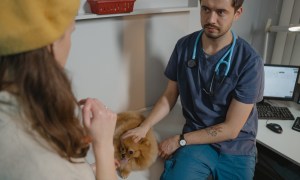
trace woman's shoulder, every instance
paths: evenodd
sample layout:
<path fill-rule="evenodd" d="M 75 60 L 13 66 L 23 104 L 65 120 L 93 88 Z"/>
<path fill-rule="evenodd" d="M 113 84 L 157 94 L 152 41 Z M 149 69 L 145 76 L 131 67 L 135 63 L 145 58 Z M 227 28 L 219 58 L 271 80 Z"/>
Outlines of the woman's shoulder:
<path fill-rule="evenodd" d="M 3 118 L 5 118 L 5 122 L 0 126 L 0 161 L 1 159 L 0 170 L 1 177 L 8 177 L 8 179 L 58 179 L 93 179 L 95 178 L 92 170 L 83 158 L 79 159 L 82 163 L 72 163 L 61 157 L 56 152 L 47 142 L 31 129 L 28 129 L 29 126 L 21 123 L 27 122 L 19 116 L 11 116 L 3 115 L 4 113 L 0 111 L 0 121 L 3 122 Z"/>

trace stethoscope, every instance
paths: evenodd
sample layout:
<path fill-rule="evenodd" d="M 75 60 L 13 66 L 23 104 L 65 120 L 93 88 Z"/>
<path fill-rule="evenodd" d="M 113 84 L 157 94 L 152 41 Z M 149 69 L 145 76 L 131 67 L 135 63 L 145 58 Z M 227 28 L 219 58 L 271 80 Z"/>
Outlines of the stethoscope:
<path fill-rule="evenodd" d="M 211 96 L 215 95 L 214 94 L 214 92 L 213 88 L 216 76 L 216 75 L 219 76 L 220 67 L 223 63 L 226 67 L 224 75 L 220 83 L 219 82 L 219 87 L 223 82 L 224 80 L 227 76 L 230 69 L 232 56 L 233 52 L 236 42 L 236 38 L 235 34 L 231 31 L 233 38 L 233 42 L 231 46 L 218 62 L 215 67 L 214 72 L 209 88 L 209 90 L 206 90 L 204 87 L 203 89 L 205 93 Z M 193 50 L 192 59 L 191 59 L 187 61 L 187 65 L 189 68 L 193 68 L 196 67 L 197 64 L 196 59 L 197 49 L 200 37 L 201 37 L 203 30 L 201 30 L 198 35 L 195 42 Z M 200 86 L 200 73 L 198 69 L 198 82 Z M 226 62 L 226 57 L 228 56 L 229 54 L 229 56 Z"/>

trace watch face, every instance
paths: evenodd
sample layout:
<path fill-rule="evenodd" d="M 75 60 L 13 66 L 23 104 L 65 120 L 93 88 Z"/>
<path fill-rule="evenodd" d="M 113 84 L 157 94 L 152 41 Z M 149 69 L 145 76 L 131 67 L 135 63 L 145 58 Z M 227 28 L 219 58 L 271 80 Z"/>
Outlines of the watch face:
<path fill-rule="evenodd" d="M 180 142 L 180 146 L 185 146 L 186 145 L 186 141 L 183 139 L 181 140 L 180 140 L 179 144 Z"/>

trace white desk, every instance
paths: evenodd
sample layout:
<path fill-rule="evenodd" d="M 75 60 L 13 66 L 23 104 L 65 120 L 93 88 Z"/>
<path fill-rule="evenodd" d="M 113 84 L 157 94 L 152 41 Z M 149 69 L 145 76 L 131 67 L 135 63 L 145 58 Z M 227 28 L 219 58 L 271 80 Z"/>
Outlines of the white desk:
<path fill-rule="evenodd" d="M 284 157 L 294 163 L 298 166 L 300 166 L 300 132 L 291 129 L 294 122 L 294 120 L 269 120 L 268 123 L 269 123 L 273 122 L 278 124 L 282 127 L 283 131 L 280 135 L 270 130 L 266 127 L 266 120 L 259 120 L 258 123 L 258 127 L 257 142 L 278 154 Z M 276 101 L 275 106 L 287 106 L 290 110 L 294 116 L 295 118 L 299 116 L 300 116 L 300 105 L 293 102 L 285 102 L 285 103 Z"/>

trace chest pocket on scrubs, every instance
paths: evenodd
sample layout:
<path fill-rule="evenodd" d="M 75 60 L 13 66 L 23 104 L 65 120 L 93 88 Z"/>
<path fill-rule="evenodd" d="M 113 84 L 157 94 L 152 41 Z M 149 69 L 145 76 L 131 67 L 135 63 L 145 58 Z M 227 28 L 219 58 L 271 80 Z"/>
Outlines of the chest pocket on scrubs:
<path fill-rule="evenodd" d="M 216 82 L 215 88 L 216 88 L 213 96 L 211 96 L 211 101 L 212 99 L 213 104 L 224 105 L 226 105 L 232 97 L 233 96 L 233 92 L 237 82 L 237 77 L 235 76 L 227 76 L 229 77 L 225 77 L 225 78 L 221 84 L 221 80 Z"/>

